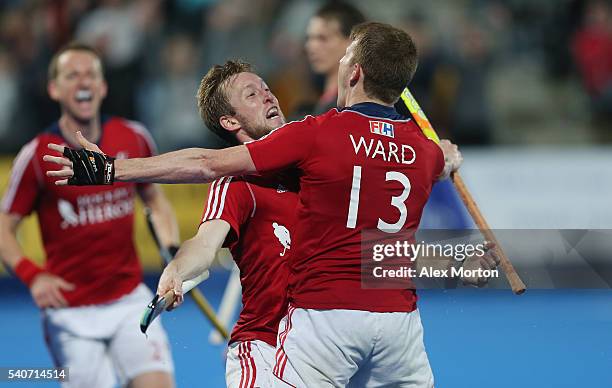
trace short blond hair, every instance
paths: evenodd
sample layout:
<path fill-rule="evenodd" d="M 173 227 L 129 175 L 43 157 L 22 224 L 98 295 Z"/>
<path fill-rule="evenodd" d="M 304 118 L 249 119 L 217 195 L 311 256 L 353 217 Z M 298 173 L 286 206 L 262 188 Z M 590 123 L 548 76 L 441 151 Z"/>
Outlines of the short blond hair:
<path fill-rule="evenodd" d="M 207 128 L 223 139 L 234 145 L 237 141 L 232 134 L 223 128 L 220 123 L 220 117 L 227 115 L 234 115 L 237 113 L 230 103 L 226 88 L 229 80 L 236 75 L 245 72 L 252 72 L 252 66 L 248 63 L 237 60 L 229 60 L 223 65 L 214 65 L 201 80 L 197 93 L 197 103 L 200 115 Z"/>
<path fill-rule="evenodd" d="M 58 50 L 53 56 L 48 67 L 48 81 L 55 80 L 57 77 L 59 72 L 58 65 L 59 57 L 63 54 L 69 51 L 80 51 L 87 52 L 95 56 L 99 60 L 102 74 L 104 74 L 103 63 L 100 54 L 91 46 L 81 42 L 74 41 L 74 42 L 69 43 Z"/>

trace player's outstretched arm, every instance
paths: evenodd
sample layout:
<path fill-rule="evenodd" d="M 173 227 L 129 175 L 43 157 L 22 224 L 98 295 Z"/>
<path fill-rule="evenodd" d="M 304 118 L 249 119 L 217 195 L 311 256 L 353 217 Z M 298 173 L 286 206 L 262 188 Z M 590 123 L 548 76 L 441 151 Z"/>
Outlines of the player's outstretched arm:
<path fill-rule="evenodd" d="M 98 147 L 84 138 L 79 131 L 77 137 L 83 149 L 78 150 L 52 143 L 48 145 L 49 149 L 60 153 L 63 156 L 45 155 L 43 159 L 61 166 L 61 170 L 47 171 L 48 176 L 57 178 L 56 185 L 102 185 L 111 184 L 115 181 L 163 183 L 207 183 L 221 176 L 252 174 L 256 172 L 255 166 L 248 150 L 244 145 L 229 148 L 222 150 L 214 150 L 199 148 L 184 149 L 147 158 L 140 158 L 116 160 L 102 153 Z"/>
<path fill-rule="evenodd" d="M 213 262 L 217 252 L 221 247 L 230 229 L 229 223 L 223 220 L 217 219 L 204 222 L 201 224 L 196 235 L 182 244 L 174 259 L 165 268 L 160 278 L 157 291 L 157 295 L 163 295 L 172 289 L 177 297 L 172 306 L 174 308 L 181 304 L 183 300 L 183 291 L 182 286 L 183 282 L 195 278 L 204 272 L 208 271 Z"/>

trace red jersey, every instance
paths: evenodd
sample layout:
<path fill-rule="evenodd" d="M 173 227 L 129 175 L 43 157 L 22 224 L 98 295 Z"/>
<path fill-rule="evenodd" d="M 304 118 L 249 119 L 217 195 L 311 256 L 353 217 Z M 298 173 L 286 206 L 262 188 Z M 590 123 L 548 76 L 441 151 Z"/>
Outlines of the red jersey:
<path fill-rule="evenodd" d="M 55 179 L 46 176 L 46 170 L 57 170 L 57 165 L 42 160 L 44 154 L 52 152 L 47 147 L 47 143 L 66 144 L 57 123 L 22 147 L 14 162 L 8 188 L 3 197 L 2 212 L 25 216 L 36 210 L 46 256 L 45 270 L 62 278 L 76 286 L 73 291 L 62 291 L 70 306 L 105 303 L 118 298 L 134 289 L 142 281 L 142 272 L 133 241 L 134 199 L 137 189 L 137 184 L 117 182 L 112 186 L 58 186 L 54 184 Z M 155 145 L 148 132 L 140 124 L 117 118 L 107 118 L 102 121 L 102 130 L 98 145 L 106 154 L 120 158 L 148 157 L 155 153 Z"/>
<path fill-rule="evenodd" d="M 222 219 L 229 223 L 231 228 L 224 243 L 230 250 L 239 269 L 242 288 L 242 311 L 231 335 L 230 343 L 237 341 L 261 340 L 275 347 L 279 321 L 287 312 L 287 289 L 288 279 L 287 258 L 294 249 L 292 242 L 297 196 L 295 188 L 279 179 L 267 177 L 224 177 L 213 182 L 210 187 L 207 206 L 201 222 L 216 219 Z"/>
<path fill-rule="evenodd" d="M 362 289 L 361 284 L 361 233 L 367 230 L 382 230 L 391 233 L 416 229 L 433 184 L 445 165 L 441 149 L 423 135 L 418 125 L 411 120 L 403 120 L 393 108 L 371 103 L 362 103 L 340 111 L 335 109 L 316 117 L 308 116 L 303 121 L 289 123 L 259 140 L 246 144 L 259 174 L 294 167 L 299 170 L 300 187 L 294 241 L 294 253 L 289 260 L 289 300 L 295 307 L 318 309 L 350 309 L 379 312 L 411 311 L 416 308 L 416 295 L 413 289 Z"/>

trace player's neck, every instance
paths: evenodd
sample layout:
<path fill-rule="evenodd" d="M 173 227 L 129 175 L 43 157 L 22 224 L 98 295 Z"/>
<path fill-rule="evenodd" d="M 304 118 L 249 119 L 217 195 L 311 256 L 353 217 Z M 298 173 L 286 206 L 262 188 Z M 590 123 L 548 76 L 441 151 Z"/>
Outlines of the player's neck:
<path fill-rule="evenodd" d="M 86 139 L 94 143 L 98 141 L 101 133 L 101 125 L 99 116 L 94 117 L 91 121 L 84 122 L 77 120 L 67 114 L 63 114 L 60 119 L 59 122 L 60 131 L 65 139 L 69 142 L 71 146 L 75 146 L 80 147 L 76 137 L 76 132 L 80 131 Z"/>
<path fill-rule="evenodd" d="M 346 91 L 345 90 L 346 95 L 344 99 L 344 107 L 350 107 L 357 104 L 366 102 L 373 103 L 386 106 L 392 106 L 395 104 L 389 104 L 382 101 L 373 97 L 368 95 L 365 90 L 364 83 L 364 79 L 362 76 L 355 84 L 348 87 Z"/>
<path fill-rule="evenodd" d="M 348 107 L 361 103 L 367 103 L 365 102 L 374 103 L 386 106 L 393 106 L 393 104 L 389 104 L 375 98 L 369 96 L 362 90 L 356 90 L 347 97 L 345 106 Z"/>
<path fill-rule="evenodd" d="M 255 140 L 242 129 L 240 129 L 236 134 L 236 138 L 240 145 L 241 144 L 242 144 L 253 141 Z"/>

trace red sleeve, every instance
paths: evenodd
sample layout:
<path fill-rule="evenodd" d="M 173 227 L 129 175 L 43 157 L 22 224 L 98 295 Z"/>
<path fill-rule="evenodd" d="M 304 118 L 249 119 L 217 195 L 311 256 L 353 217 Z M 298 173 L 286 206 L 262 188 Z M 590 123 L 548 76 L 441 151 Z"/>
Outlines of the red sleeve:
<path fill-rule="evenodd" d="M 231 231 L 225 241 L 224 247 L 228 247 L 234 242 L 239 240 L 241 227 L 244 224 L 252 217 L 255 209 L 255 199 L 254 194 L 248 183 L 233 177 L 224 177 L 214 181 L 210 186 L 207 204 L 201 222 L 217 219 L 222 219 L 230 224 Z"/>
<path fill-rule="evenodd" d="M 435 146 L 434 154 L 436 166 L 434 170 L 434 172 L 433 181 L 436 182 L 441 173 L 442 173 L 445 166 L 445 160 L 444 155 L 441 148 L 436 144 L 434 142 Z"/>
<path fill-rule="evenodd" d="M 4 194 L 1 205 L 1 210 L 6 213 L 14 213 L 25 216 L 31 213 L 35 208 L 39 193 L 43 183 L 42 172 L 37 157 L 38 138 L 36 138 L 25 145 L 18 154 L 13 163 L 8 186 Z"/>
<path fill-rule="evenodd" d="M 306 159 L 315 141 L 319 117 L 307 116 L 302 121 L 292 122 L 280 127 L 258 140 L 246 144 L 256 168 L 259 174 L 282 170 L 294 166 L 300 167 L 302 161 Z"/>

